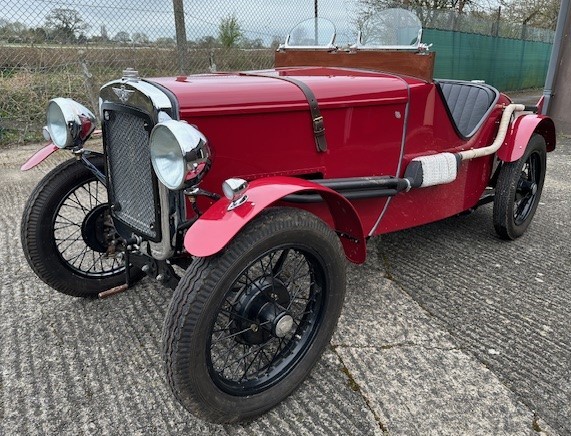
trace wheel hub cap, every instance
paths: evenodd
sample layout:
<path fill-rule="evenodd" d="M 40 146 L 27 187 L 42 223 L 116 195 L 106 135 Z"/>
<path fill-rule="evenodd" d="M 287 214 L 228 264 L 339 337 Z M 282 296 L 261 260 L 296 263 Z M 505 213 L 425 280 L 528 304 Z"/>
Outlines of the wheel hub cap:
<path fill-rule="evenodd" d="M 275 336 L 281 338 L 287 335 L 291 330 L 294 324 L 292 316 L 288 314 L 283 314 L 275 323 L 274 332 Z"/>
<path fill-rule="evenodd" d="M 264 275 L 256 280 L 244 289 L 239 297 L 233 317 L 233 324 L 231 330 L 235 333 L 243 332 L 236 336 L 237 340 L 242 343 L 251 345 L 264 343 L 273 337 L 282 338 L 290 332 L 294 324 L 293 318 L 287 311 L 290 301 L 290 296 L 287 288 L 281 280 Z"/>
<path fill-rule="evenodd" d="M 86 244 L 93 250 L 100 253 L 105 253 L 108 245 L 106 234 L 108 231 L 108 226 L 106 223 L 105 217 L 108 206 L 105 202 L 105 204 L 99 204 L 90 211 L 85 218 L 81 226 L 82 237 Z"/>

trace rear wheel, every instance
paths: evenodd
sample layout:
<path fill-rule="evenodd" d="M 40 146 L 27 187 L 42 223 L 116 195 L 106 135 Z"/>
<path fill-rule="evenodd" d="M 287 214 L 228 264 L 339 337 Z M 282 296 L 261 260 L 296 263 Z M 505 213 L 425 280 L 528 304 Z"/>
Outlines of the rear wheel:
<path fill-rule="evenodd" d="M 517 161 L 503 164 L 498 179 L 494 201 L 493 220 L 495 229 L 500 238 L 508 240 L 513 240 L 523 235 L 533 218 L 541 196 L 546 170 L 546 144 L 543 137 L 536 134 L 530 140 L 523 156 Z"/>
<path fill-rule="evenodd" d="M 176 397 L 189 411 L 210 422 L 235 422 L 259 415 L 284 399 L 304 380 L 329 342 L 341 310 L 345 291 L 345 260 L 338 238 L 326 224 L 307 212 L 294 209 L 276 208 L 263 213 L 245 228 L 220 255 L 195 260 L 180 282 L 167 312 L 163 339 L 167 378 Z"/>
<path fill-rule="evenodd" d="M 92 297 L 103 291 L 119 285 L 125 282 L 125 263 L 108 248 L 111 241 L 118 239 L 108 212 L 106 188 L 85 165 L 74 159 L 60 164 L 44 177 L 33 191 L 26 205 L 22 219 L 21 230 L 21 240 L 25 256 L 29 264 L 39 278 L 56 290 L 69 295 L 81 297 Z M 90 160 L 99 170 L 104 171 L 104 158 L 99 156 Z"/>

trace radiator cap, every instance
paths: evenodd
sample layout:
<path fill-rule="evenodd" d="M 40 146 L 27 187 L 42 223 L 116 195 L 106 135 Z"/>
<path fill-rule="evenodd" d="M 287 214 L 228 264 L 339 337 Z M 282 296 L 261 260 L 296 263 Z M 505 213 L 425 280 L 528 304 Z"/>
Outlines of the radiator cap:
<path fill-rule="evenodd" d="M 123 69 L 123 74 L 122 79 L 128 81 L 137 81 L 140 79 L 138 71 L 132 68 L 128 68 L 124 70 Z"/>

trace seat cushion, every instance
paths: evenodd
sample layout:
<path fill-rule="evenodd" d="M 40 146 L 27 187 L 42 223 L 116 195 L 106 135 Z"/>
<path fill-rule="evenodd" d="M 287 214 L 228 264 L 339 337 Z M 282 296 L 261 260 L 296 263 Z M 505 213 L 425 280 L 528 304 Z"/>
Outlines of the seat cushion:
<path fill-rule="evenodd" d="M 484 117 L 490 108 L 495 102 L 499 95 L 498 91 L 491 87 L 483 84 L 460 81 L 447 81 L 439 80 L 437 83 L 441 90 L 444 98 L 457 129 L 462 136 L 469 137 L 475 133 L 483 121 Z"/>

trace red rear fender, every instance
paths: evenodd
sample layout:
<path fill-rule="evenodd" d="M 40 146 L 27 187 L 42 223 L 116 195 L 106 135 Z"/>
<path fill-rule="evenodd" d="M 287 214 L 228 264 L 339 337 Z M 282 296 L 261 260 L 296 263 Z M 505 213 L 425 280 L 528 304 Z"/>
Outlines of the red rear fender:
<path fill-rule="evenodd" d="M 548 116 L 532 114 L 518 117 L 513 124 L 507 135 L 505 140 L 501 147 L 497 153 L 499 159 L 505 162 L 512 162 L 517 160 L 524 154 L 527 144 L 534 133 L 542 135 L 545 139 L 547 147 L 547 151 L 552 151 L 555 149 L 556 141 L 555 127 L 553 122 Z"/>
<path fill-rule="evenodd" d="M 309 181 L 290 177 L 268 177 L 251 182 L 246 192 L 247 202 L 228 212 L 230 201 L 226 198 L 222 198 L 209 208 L 190 228 L 185 235 L 184 244 L 187 251 L 194 256 L 203 257 L 215 254 L 225 247 L 243 227 L 267 207 L 284 197 L 288 195 L 304 191 L 313 191 L 319 193 L 328 206 L 332 216 L 335 228 L 339 235 L 347 258 L 354 263 L 364 263 L 366 256 L 366 245 L 362 225 L 358 215 L 351 203 L 345 198 L 333 190 Z"/>

